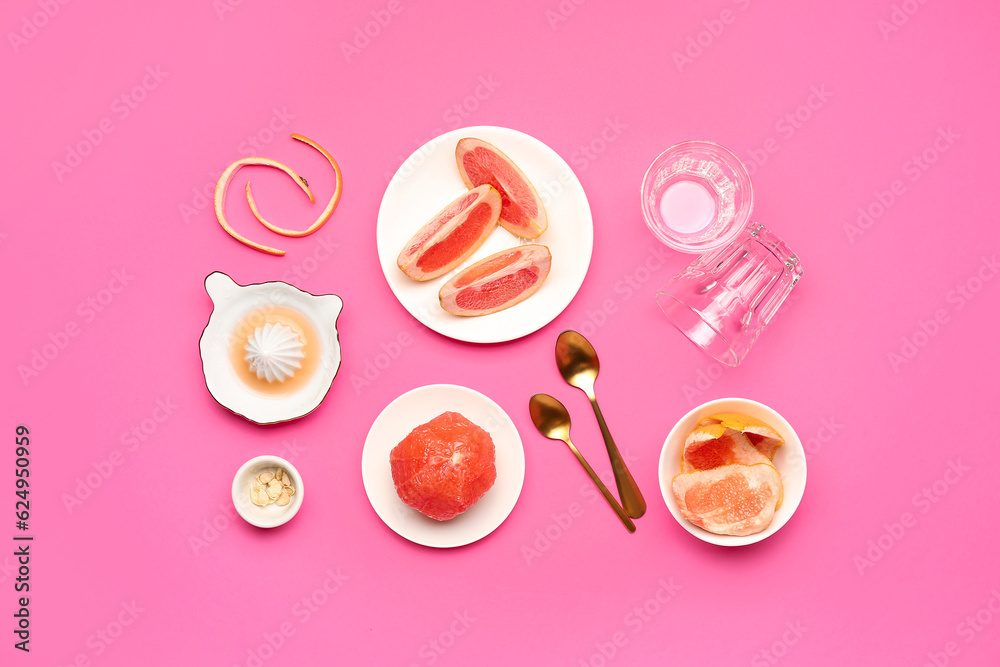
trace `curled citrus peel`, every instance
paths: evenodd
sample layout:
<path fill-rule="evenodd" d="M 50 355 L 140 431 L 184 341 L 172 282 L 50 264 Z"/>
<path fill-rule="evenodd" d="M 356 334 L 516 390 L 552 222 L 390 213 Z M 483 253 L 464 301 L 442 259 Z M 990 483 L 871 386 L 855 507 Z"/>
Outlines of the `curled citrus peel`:
<path fill-rule="evenodd" d="M 339 165 L 331 154 L 321 146 L 305 136 L 293 133 L 292 138 L 312 146 L 326 158 L 334 169 L 335 177 L 335 189 L 327 206 L 314 223 L 304 230 L 291 230 L 279 227 L 265 220 L 262 216 L 252 195 L 250 183 L 246 183 L 246 196 L 250 209 L 259 222 L 272 231 L 285 236 L 294 237 L 302 237 L 314 233 L 328 221 L 339 203 L 341 195 L 343 178 Z"/>
<path fill-rule="evenodd" d="M 234 176 L 239 169 L 246 165 L 266 166 L 279 169 L 289 175 L 294 181 L 308 196 L 311 202 L 315 202 L 315 198 L 306 180 L 289 167 L 277 161 L 261 157 L 251 157 L 238 160 L 227 167 L 220 177 L 216 187 L 214 203 L 217 218 L 226 232 L 241 243 L 261 252 L 282 257 L 286 251 L 254 242 L 238 233 L 229 223 L 225 214 L 225 201 L 228 188 Z M 329 203 L 316 221 L 306 229 L 300 231 L 283 229 L 265 221 L 262 217 L 252 195 L 249 181 L 246 185 L 246 194 L 249 206 L 254 215 L 265 227 L 284 236 L 297 237 L 305 236 L 318 230 L 331 216 L 338 204 L 342 190 L 342 174 L 338 164 L 331 154 L 315 142 L 301 135 L 293 133 L 292 138 L 310 145 L 322 154 L 334 168 L 335 176 L 335 190 Z"/>
<path fill-rule="evenodd" d="M 238 160 L 227 167 L 220 177 L 216 188 L 214 201 L 216 214 L 220 223 L 227 233 L 240 242 L 256 250 L 269 254 L 281 256 L 285 254 L 285 251 L 257 243 L 239 234 L 229 223 L 225 214 L 225 200 L 228 187 L 237 171 L 244 166 L 251 165 L 266 166 L 276 168 L 286 173 L 307 193 L 311 201 L 315 201 L 313 194 L 300 176 L 289 167 L 279 162 L 267 158 L 257 157 L 251 157 Z"/>

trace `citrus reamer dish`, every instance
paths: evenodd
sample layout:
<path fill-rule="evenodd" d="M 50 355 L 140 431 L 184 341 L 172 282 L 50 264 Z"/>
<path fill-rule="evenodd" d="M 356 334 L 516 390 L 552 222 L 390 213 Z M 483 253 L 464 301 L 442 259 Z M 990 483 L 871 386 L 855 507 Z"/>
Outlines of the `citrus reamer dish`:
<path fill-rule="evenodd" d="M 258 424 L 278 423 L 302 417 L 318 407 L 330 389 L 341 363 L 341 352 L 336 322 L 343 307 L 341 297 L 334 295 L 314 295 L 279 281 L 241 286 L 224 273 L 215 271 L 206 278 L 205 287 L 215 307 L 199 342 L 206 384 L 211 394 L 222 406 Z"/>

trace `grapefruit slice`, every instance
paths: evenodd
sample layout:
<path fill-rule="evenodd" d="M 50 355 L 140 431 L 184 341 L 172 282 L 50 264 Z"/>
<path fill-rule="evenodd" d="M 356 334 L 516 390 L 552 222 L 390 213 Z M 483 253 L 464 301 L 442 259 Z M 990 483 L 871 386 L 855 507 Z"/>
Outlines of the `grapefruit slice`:
<path fill-rule="evenodd" d="M 461 195 L 438 213 L 409 240 L 397 259 L 397 264 L 404 274 L 415 280 L 424 281 L 439 277 L 456 267 L 478 249 L 496 227 L 501 207 L 500 193 L 488 185 L 483 185 Z"/>
<path fill-rule="evenodd" d="M 770 459 L 755 448 L 748 436 L 741 432 L 718 424 L 698 425 L 688 436 L 685 442 L 682 458 L 681 472 L 690 472 L 696 470 L 705 470 L 736 463 L 747 465 L 753 465 L 761 463 L 770 463 Z"/>
<path fill-rule="evenodd" d="M 530 239 L 538 238 L 547 228 L 547 217 L 542 201 L 534 187 L 521 170 L 510 158 L 494 146 L 482 140 L 473 138 L 463 138 L 457 144 L 456 159 L 462 179 L 470 189 L 487 183 L 499 191 L 503 201 L 499 221 L 500 225 L 515 235 Z"/>
<path fill-rule="evenodd" d="M 431 518 L 440 521 L 449 520 L 469 509 L 492 487 L 496 479 L 495 447 L 489 433 L 457 412 L 445 412 L 430 421 L 415 428 L 390 452 L 390 468 L 397 494 L 404 503 Z"/>
<path fill-rule="evenodd" d="M 761 420 L 745 415 L 734 413 L 721 413 L 706 418 L 699 422 L 699 426 L 718 424 L 725 428 L 742 432 L 747 436 L 754 447 L 770 460 L 774 459 L 775 451 L 785 443 L 783 439 L 774 428 Z"/>
<path fill-rule="evenodd" d="M 744 465 L 734 464 L 711 469 L 678 474 L 672 480 L 672 488 L 682 514 L 690 522 L 712 533 L 724 535 L 744 536 L 760 532 L 768 527 L 780 502 L 782 487 L 779 472 L 769 464 Z"/>
<path fill-rule="evenodd" d="M 330 218 L 339 203 L 342 191 L 343 179 L 341 170 L 336 160 L 327 150 L 314 141 L 300 134 L 292 133 L 291 138 L 309 145 L 322 154 L 329 162 L 333 168 L 335 179 L 335 188 L 330 200 L 324 210 L 319 216 L 317 220 L 304 230 L 291 230 L 279 227 L 274 225 L 263 218 L 256 204 L 251 191 L 250 182 L 248 181 L 245 188 L 246 196 L 250 209 L 257 220 L 267 228 L 279 234 L 291 237 L 302 237 L 313 233 L 323 226 Z M 310 195 L 311 201 L 314 201 Z"/>
<path fill-rule="evenodd" d="M 489 314 L 509 308 L 526 299 L 538 290 L 547 277 L 551 264 L 551 254 L 546 246 L 538 244 L 527 244 L 495 253 L 465 268 L 441 287 L 439 294 L 440 306 L 446 311 L 459 316 L 477 316 Z"/>

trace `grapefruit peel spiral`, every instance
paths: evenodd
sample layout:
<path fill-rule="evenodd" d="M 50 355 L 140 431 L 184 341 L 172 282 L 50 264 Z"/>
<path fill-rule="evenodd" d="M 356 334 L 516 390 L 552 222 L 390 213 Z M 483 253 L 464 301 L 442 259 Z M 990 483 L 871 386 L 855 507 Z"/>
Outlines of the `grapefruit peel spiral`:
<path fill-rule="evenodd" d="M 261 252 L 282 257 L 286 251 L 255 242 L 240 234 L 230 225 L 225 214 L 225 202 L 228 188 L 237 171 L 244 166 L 265 166 L 278 169 L 290 176 L 293 180 L 307 195 L 311 202 L 315 203 L 315 198 L 306 180 L 285 164 L 268 158 L 258 157 L 251 157 L 238 160 L 229 165 L 220 176 L 216 188 L 214 202 L 216 215 L 223 229 L 231 236 L 241 243 Z M 268 222 L 263 219 L 252 195 L 249 180 L 246 185 L 246 195 L 249 206 L 256 219 L 271 231 L 288 237 L 302 237 L 313 233 L 319 229 L 328 221 L 339 203 L 343 180 L 340 168 L 333 156 L 316 142 L 302 135 L 294 133 L 290 137 L 311 146 L 322 154 L 330 162 L 335 174 L 335 189 L 328 204 L 317 220 L 304 230 L 290 230 L 279 227 Z"/>

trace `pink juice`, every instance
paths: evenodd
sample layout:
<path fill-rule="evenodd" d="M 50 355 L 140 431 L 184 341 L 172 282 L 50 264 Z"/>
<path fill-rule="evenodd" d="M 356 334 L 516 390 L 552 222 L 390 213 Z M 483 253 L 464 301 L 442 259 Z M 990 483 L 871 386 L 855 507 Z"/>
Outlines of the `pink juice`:
<path fill-rule="evenodd" d="M 664 192 L 659 201 L 659 211 L 662 222 L 678 234 L 694 234 L 704 229 L 714 220 L 717 210 L 715 199 L 710 191 L 698 182 L 687 180 L 680 180 L 670 185 Z"/>

